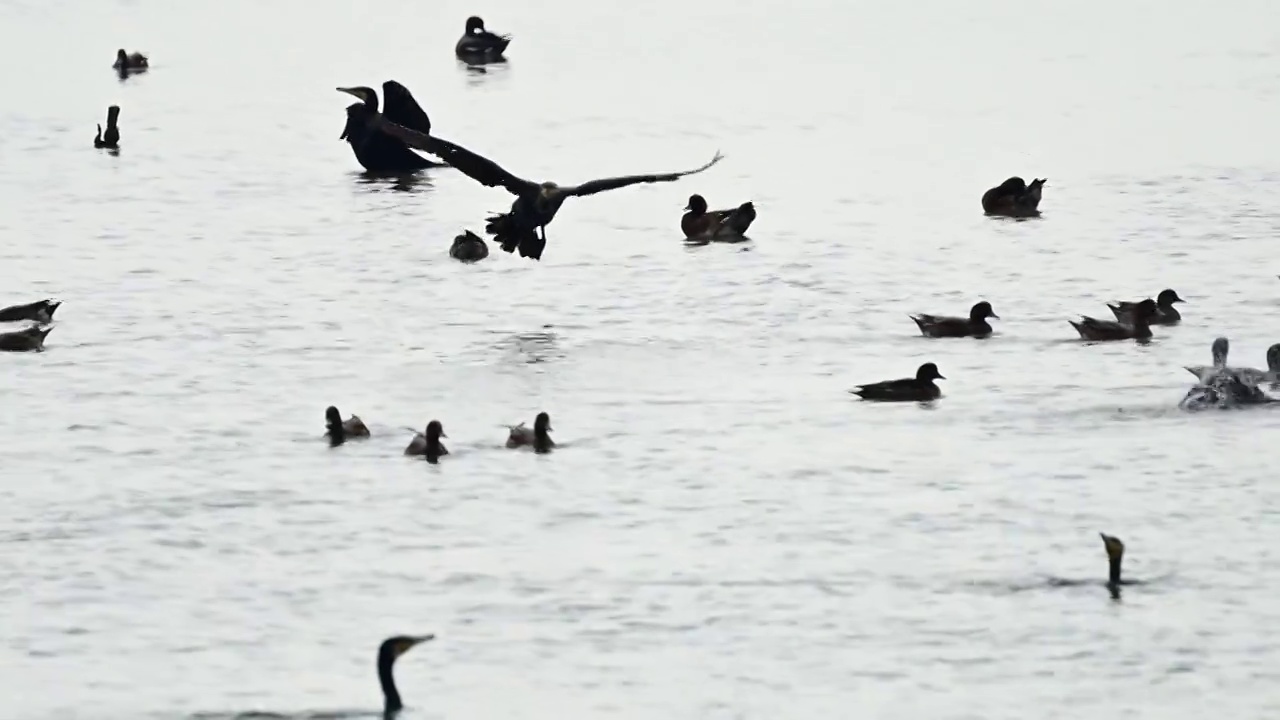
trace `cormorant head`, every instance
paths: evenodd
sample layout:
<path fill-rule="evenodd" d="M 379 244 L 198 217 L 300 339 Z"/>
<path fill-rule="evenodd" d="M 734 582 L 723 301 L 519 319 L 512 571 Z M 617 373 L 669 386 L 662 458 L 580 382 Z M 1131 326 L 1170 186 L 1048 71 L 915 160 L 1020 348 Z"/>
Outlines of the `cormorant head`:
<path fill-rule="evenodd" d="M 991 305 L 988 301 L 982 301 L 971 307 L 970 320 L 975 321 L 980 321 L 989 318 L 999 319 L 999 316 L 995 314 Z"/>
<path fill-rule="evenodd" d="M 484 31 L 484 22 L 479 16 L 470 16 L 466 22 L 466 33 L 471 34 L 477 31 Z"/>
<path fill-rule="evenodd" d="M 698 194 L 692 194 L 689 199 L 685 210 L 690 211 L 696 215 L 701 215 L 707 212 L 708 206 L 704 198 Z"/>
<path fill-rule="evenodd" d="M 558 183 L 548 181 L 540 184 L 540 196 L 544 198 L 551 198 L 559 189 Z"/>
<path fill-rule="evenodd" d="M 918 369 L 916 379 L 919 381 L 931 381 L 937 379 L 947 379 L 941 375 L 937 367 L 933 362 L 922 364 Z"/>
<path fill-rule="evenodd" d="M 1222 366 L 1226 364 L 1229 348 L 1229 343 L 1227 338 L 1223 337 L 1219 337 L 1214 340 L 1211 347 L 1212 358 L 1214 366 Z"/>
<path fill-rule="evenodd" d="M 442 423 L 437 420 L 432 420 L 427 425 L 425 434 L 428 441 L 437 440 L 442 437 L 448 437 L 443 430 Z"/>
<path fill-rule="evenodd" d="M 1181 299 L 1173 289 L 1165 289 L 1158 294 L 1157 299 L 1157 304 L 1161 306 L 1170 306 L 1175 303 L 1186 302 L 1182 299 Z"/>
<path fill-rule="evenodd" d="M 536 434 L 544 434 L 551 431 L 549 414 L 545 412 L 540 412 L 535 419 L 534 429 Z"/>
<path fill-rule="evenodd" d="M 1099 533 L 1103 541 L 1109 559 L 1113 564 L 1119 562 L 1123 556 L 1125 547 L 1122 541 L 1116 537 L 1107 535 L 1104 533 Z"/>
<path fill-rule="evenodd" d="M 1268 369 L 1274 372 L 1280 372 L 1280 342 L 1269 347 L 1266 354 L 1266 358 Z"/>
<path fill-rule="evenodd" d="M 378 654 L 378 668 L 390 667 L 399 657 L 416 645 L 435 639 L 433 634 L 420 636 L 395 636 L 384 640 L 380 646 Z"/>
<path fill-rule="evenodd" d="M 354 96 L 359 99 L 366 105 L 371 107 L 376 111 L 378 107 L 378 100 L 376 92 L 371 88 L 364 86 L 356 86 L 354 87 L 338 87 L 337 90 Z"/>

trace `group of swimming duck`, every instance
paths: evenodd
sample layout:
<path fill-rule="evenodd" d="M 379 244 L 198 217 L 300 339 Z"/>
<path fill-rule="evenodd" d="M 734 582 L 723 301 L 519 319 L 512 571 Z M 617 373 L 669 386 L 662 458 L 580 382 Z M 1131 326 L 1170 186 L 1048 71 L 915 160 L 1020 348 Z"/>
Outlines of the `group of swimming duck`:
<path fill-rule="evenodd" d="M 508 435 L 505 446 L 510 449 L 530 446 L 538 454 L 548 454 L 556 445 L 549 435 L 552 430 L 548 413 L 540 412 L 535 419 L 533 429 L 522 423 L 507 427 Z M 440 438 L 447 438 L 441 422 L 433 419 L 429 421 L 423 433 L 415 433 L 403 454 L 407 456 L 422 456 L 431 464 L 438 464 L 440 458 L 450 454 Z M 332 447 L 340 446 L 350 439 L 368 438 L 372 435 L 365 423 L 355 414 L 344 420 L 336 407 L 330 406 L 325 410 L 326 426 L 325 436 Z"/>
<path fill-rule="evenodd" d="M 1201 409 L 1209 407 L 1236 407 L 1270 403 L 1275 401 L 1258 387 L 1259 383 L 1270 382 L 1273 389 L 1280 389 L 1280 344 L 1273 345 L 1267 352 L 1268 370 L 1227 367 L 1227 338 L 1218 338 L 1212 346 L 1213 365 L 1187 369 L 1199 380 L 1179 405 L 1185 409 Z M 1082 339 L 1087 341 L 1146 340 L 1152 338 L 1151 325 L 1178 325 L 1182 316 L 1173 305 L 1184 302 L 1173 289 L 1165 289 L 1153 300 L 1123 301 L 1107 305 L 1116 319 L 1112 321 L 1083 316 L 1080 321 L 1069 320 Z M 866 400 L 885 401 L 926 402 L 940 398 L 941 392 L 934 380 L 944 379 L 935 363 L 929 362 L 919 366 L 915 377 L 885 381 L 856 386 L 851 392 Z M 967 318 L 926 314 L 910 316 L 925 337 L 937 338 L 988 337 L 993 331 L 988 318 L 999 319 L 989 302 L 983 300 L 973 305 Z M 999 205 L 1016 213 L 1013 217 L 1028 217 L 1038 210 L 1040 179 L 1032 184 L 1038 189 L 1033 203 Z M 1025 187 L 1018 177 L 984 194 L 983 204 L 987 205 L 991 194 L 1004 187 Z"/>

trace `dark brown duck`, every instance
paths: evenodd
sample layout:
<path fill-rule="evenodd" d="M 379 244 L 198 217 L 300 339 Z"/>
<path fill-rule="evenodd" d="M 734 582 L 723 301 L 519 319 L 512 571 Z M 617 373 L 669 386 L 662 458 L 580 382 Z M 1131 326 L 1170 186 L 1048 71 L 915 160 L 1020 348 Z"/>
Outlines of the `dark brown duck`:
<path fill-rule="evenodd" d="M 1019 218 L 1039 216 L 1038 205 L 1041 199 L 1042 189 L 1047 179 L 1036 179 L 1028 186 L 1022 178 L 1014 176 L 999 185 L 986 191 L 982 197 L 982 206 L 985 214 Z"/>
<path fill-rule="evenodd" d="M 941 393 L 934 380 L 946 378 L 940 374 L 936 365 L 930 362 L 920 366 L 915 377 L 880 382 L 858 386 L 850 392 L 865 400 L 884 401 L 930 401 L 939 398 Z"/>
<path fill-rule="evenodd" d="M 756 211 L 752 202 L 745 202 L 734 209 L 709 211 L 707 202 L 699 193 L 690 196 L 681 221 L 681 228 L 686 238 L 691 240 L 704 239 L 712 240 L 719 239 L 742 238 L 756 217 Z"/>
<path fill-rule="evenodd" d="M 924 336 L 938 338 L 969 337 L 983 338 L 989 336 L 993 331 L 986 318 L 1000 318 L 994 312 L 989 302 L 981 301 L 972 307 L 968 318 L 922 314 L 911 317 Z"/>
<path fill-rule="evenodd" d="M 1156 313 L 1149 323 L 1153 325 L 1175 325 L 1181 322 L 1181 315 L 1173 304 L 1185 302 L 1173 289 L 1165 289 L 1159 293 L 1155 301 L 1156 305 Z M 1133 324 L 1133 313 L 1142 301 L 1122 301 L 1108 306 L 1118 321 Z"/>
<path fill-rule="evenodd" d="M 1149 298 L 1140 302 L 1132 313 L 1132 324 L 1100 320 L 1083 315 L 1080 322 L 1069 321 L 1083 340 L 1104 341 L 1134 339 L 1144 340 L 1152 337 L 1150 322 L 1156 311 L 1156 303 Z"/>

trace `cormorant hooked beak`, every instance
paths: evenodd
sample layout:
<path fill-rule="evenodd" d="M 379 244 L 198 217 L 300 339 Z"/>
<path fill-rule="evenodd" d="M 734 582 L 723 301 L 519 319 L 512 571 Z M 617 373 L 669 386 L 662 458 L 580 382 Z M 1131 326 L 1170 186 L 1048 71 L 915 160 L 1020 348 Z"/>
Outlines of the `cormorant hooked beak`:
<path fill-rule="evenodd" d="M 409 636 L 404 643 L 398 647 L 396 653 L 397 657 L 403 654 L 413 647 L 417 645 L 434 639 L 434 633 L 422 636 Z"/>

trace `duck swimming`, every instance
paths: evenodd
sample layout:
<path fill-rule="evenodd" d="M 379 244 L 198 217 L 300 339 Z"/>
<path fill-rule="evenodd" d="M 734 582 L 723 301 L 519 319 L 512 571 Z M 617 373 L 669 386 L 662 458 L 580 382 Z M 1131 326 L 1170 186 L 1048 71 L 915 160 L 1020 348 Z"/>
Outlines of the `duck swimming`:
<path fill-rule="evenodd" d="M 524 423 L 514 426 L 509 426 L 509 435 L 505 446 L 510 449 L 526 446 L 532 446 L 535 452 L 541 454 L 549 452 L 556 445 L 549 435 L 552 430 L 548 413 L 542 411 L 536 416 L 533 430 L 526 427 Z"/>
<path fill-rule="evenodd" d="M 353 414 L 348 420 L 342 420 L 339 410 L 333 406 L 326 408 L 326 436 L 333 447 L 343 444 L 348 438 L 365 438 L 370 437 L 370 432 L 361 419 Z"/>
<path fill-rule="evenodd" d="M 50 327 L 31 326 L 23 330 L 4 333 L 0 333 L 0 351 L 11 352 L 38 352 L 44 350 L 44 340 L 53 328 Z"/>
<path fill-rule="evenodd" d="M 94 140 L 94 147 L 100 149 L 105 148 L 117 150 L 120 136 L 117 123 L 120 110 L 118 106 L 113 105 L 108 108 L 107 121 L 107 129 L 104 136 L 101 124 L 97 126 L 97 134 Z"/>
<path fill-rule="evenodd" d="M 1021 218 L 1039 216 L 1038 205 L 1041 199 L 1042 189 L 1047 179 L 1036 179 L 1028 186 L 1022 178 L 1014 176 L 999 185 L 986 191 L 982 197 L 982 206 L 985 214 Z"/>
<path fill-rule="evenodd" d="M 149 68 L 149 59 L 144 55 L 137 52 L 129 53 L 122 49 L 118 49 L 113 68 L 123 73 L 132 71 L 135 72 L 145 70 Z"/>
<path fill-rule="evenodd" d="M 0 322 L 32 321 L 37 323 L 46 324 L 52 322 L 54 313 L 62 303 L 47 299 L 28 304 L 11 306 L 0 309 Z"/>
<path fill-rule="evenodd" d="M 539 260 L 546 244 L 545 227 L 550 224 L 565 201 L 571 197 L 582 197 L 641 183 L 671 182 L 683 177 L 705 171 L 724 158 L 718 151 L 710 162 L 696 169 L 673 173 L 627 176 L 594 180 L 575 186 L 561 186 L 553 182 L 537 183 L 517 177 L 492 161 L 451 142 L 389 121 L 381 124 L 382 130 L 412 147 L 436 155 L 467 176 L 488 187 L 502 187 L 517 197 L 509 212 L 488 217 L 486 232 L 494 236 L 505 252 L 512 253 L 518 246 L 521 256 Z"/>
<path fill-rule="evenodd" d="M 397 715 L 404 706 L 394 679 L 393 667 L 398 658 L 417 645 L 434 639 L 434 635 L 429 634 L 422 636 L 397 636 L 384 640 L 380 645 L 377 657 L 377 671 L 380 685 L 384 698 L 383 719 L 390 720 Z"/>
<path fill-rule="evenodd" d="M 986 319 L 991 318 L 999 319 L 989 302 L 981 301 L 972 307 L 968 318 L 928 315 L 911 316 L 924 336 L 936 338 L 963 337 L 972 337 L 981 338 L 989 336 L 993 331 Z"/>
<path fill-rule="evenodd" d="M 431 420 L 426 427 L 425 434 L 416 434 L 404 452 L 405 456 L 424 456 L 429 463 L 437 464 L 440 457 L 450 454 L 440 441 L 440 437 L 447 437 L 443 430 L 441 422 L 437 420 Z"/>
<path fill-rule="evenodd" d="M 339 138 L 348 142 L 361 166 L 371 173 L 406 173 L 441 165 L 414 152 L 404 143 L 374 128 L 382 118 L 425 134 L 430 134 L 431 124 L 429 118 L 407 89 L 396 81 L 385 81 L 382 86 L 385 107 L 380 114 L 377 92 L 368 87 L 338 87 L 338 91 L 352 95 L 363 102 L 347 106 L 347 123 Z"/>
<path fill-rule="evenodd" d="M 1133 325 L 1118 322 L 1104 321 L 1082 315 L 1082 322 L 1068 321 L 1078 332 L 1082 340 L 1103 341 L 1134 339 L 1143 340 L 1151 338 L 1150 321 L 1156 311 L 1156 305 L 1153 300 L 1147 299 L 1140 302 L 1132 313 Z"/>
<path fill-rule="evenodd" d="M 1156 299 L 1156 313 L 1149 323 L 1153 325 L 1177 325 L 1181 319 L 1181 315 L 1173 305 L 1184 302 L 1173 289 L 1165 289 L 1159 293 Z M 1118 321 L 1132 324 L 1132 314 L 1141 301 L 1121 302 L 1108 305 Z"/>
<path fill-rule="evenodd" d="M 498 35 L 486 30 L 482 19 L 476 15 L 467 19 L 464 33 L 455 46 L 455 53 L 458 58 L 469 61 L 502 59 L 503 54 L 512 39 L 510 35 Z"/>
<path fill-rule="evenodd" d="M 456 236 L 449 252 L 450 257 L 465 262 L 474 262 L 488 257 L 489 253 L 487 245 L 483 239 L 469 230 L 465 230 L 464 234 Z"/>
<path fill-rule="evenodd" d="M 884 401 L 904 401 L 917 402 L 930 401 L 939 398 L 941 393 L 933 380 L 946 378 L 940 374 L 936 365 L 930 362 L 920 366 L 915 377 L 860 385 L 850 392 L 865 400 Z"/>
<path fill-rule="evenodd" d="M 756 212 L 753 203 L 749 201 L 743 203 L 735 209 L 709 211 L 707 202 L 701 195 L 695 194 L 690 196 L 681 221 L 681 228 L 687 239 L 721 239 L 742 237 L 756 217 Z"/>

